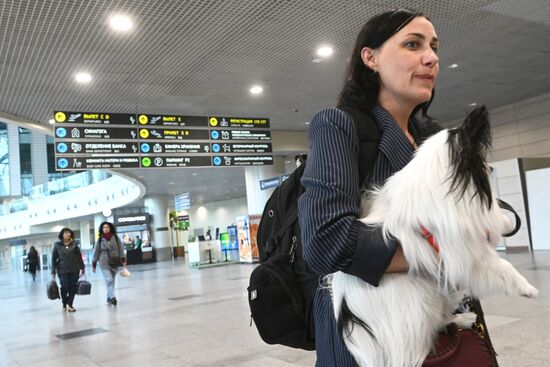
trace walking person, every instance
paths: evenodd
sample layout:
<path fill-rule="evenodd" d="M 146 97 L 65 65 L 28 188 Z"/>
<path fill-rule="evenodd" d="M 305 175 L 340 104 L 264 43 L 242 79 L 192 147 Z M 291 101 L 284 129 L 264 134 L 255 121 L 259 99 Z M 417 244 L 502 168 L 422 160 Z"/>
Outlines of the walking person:
<path fill-rule="evenodd" d="M 28 270 L 32 277 L 33 281 L 34 282 L 36 278 L 36 272 L 39 265 L 39 256 L 37 251 L 34 246 L 31 246 L 27 255 L 27 262 Z"/>
<path fill-rule="evenodd" d="M 360 31 L 350 58 L 345 83 L 336 107 L 327 108 L 317 113 L 309 124 L 308 137 L 310 148 L 306 167 L 301 180 L 305 190 L 298 203 L 304 259 L 311 269 L 322 276 L 341 271 L 356 276 L 376 287 L 385 273 L 408 271 L 408 264 L 398 241 L 392 237 L 385 242 L 380 228 L 373 229 L 358 221 L 361 201 L 361 191 L 364 186 L 381 185 L 394 173 L 402 169 L 412 158 L 415 150 L 422 141 L 440 129 L 427 113 L 434 96 L 434 88 L 439 70 L 438 39 L 432 22 L 421 13 L 408 10 L 396 10 L 379 14 L 368 20 Z M 317 290 L 314 303 L 317 367 L 351 367 L 357 364 L 345 345 L 335 317 L 328 288 L 321 285 Z M 380 136 L 374 150 L 368 145 L 359 141 L 354 123 L 373 126 Z M 359 160 L 372 165 L 372 170 L 364 182 L 359 182 L 360 173 Z M 354 113 L 349 111 L 357 111 L 366 117 L 360 121 L 353 121 L 351 117 Z M 478 301 L 473 301 L 475 310 L 483 322 L 483 314 Z"/>
<path fill-rule="evenodd" d="M 104 222 L 100 224 L 99 231 L 99 236 L 94 249 L 94 255 L 92 261 L 93 272 L 95 272 L 98 263 L 104 278 L 107 290 L 107 303 L 114 305 L 116 305 L 118 301 L 115 295 L 115 281 L 119 266 L 126 266 L 126 258 L 124 253 L 124 249 L 120 240 L 117 235 L 113 224 L 109 222 Z"/>
<path fill-rule="evenodd" d="M 77 288 L 77 283 L 80 276 L 84 275 L 85 271 L 85 267 L 80 249 L 74 240 L 74 232 L 69 228 L 65 227 L 59 232 L 58 239 L 54 244 L 52 252 L 52 276 L 54 279 L 57 272 L 61 286 L 60 292 L 63 305 L 62 312 L 74 312 L 77 310 L 73 307 L 73 303 Z"/>

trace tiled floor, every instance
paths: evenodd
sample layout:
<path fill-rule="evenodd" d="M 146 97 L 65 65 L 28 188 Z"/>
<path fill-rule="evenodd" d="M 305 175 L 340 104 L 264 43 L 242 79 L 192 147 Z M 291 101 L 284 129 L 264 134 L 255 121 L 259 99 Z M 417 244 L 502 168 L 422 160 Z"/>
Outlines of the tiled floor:
<path fill-rule="evenodd" d="M 188 268 L 184 261 L 177 261 L 129 267 L 133 273 L 130 278 L 118 278 L 117 291 L 119 305 L 115 307 L 106 304 L 104 284 L 99 274 L 93 274 L 88 278 L 93 283 L 91 296 L 78 296 L 74 304 L 78 311 L 73 314 L 61 313 L 61 303 L 46 299 L 45 284 L 50 276 L 40 273 L 35 284 L 23 273 L 0 273 L 0 366 L 75 366 L 79 367 L 94 366 L 223 366 L 270 367 L 313 366 L 315 361 L 314 353 L 267 345 L 262 342 L 254 327 L 249 327 L 250 320 L 246 296 L 247 279 L 254 266 L 249 265 L 234 265 L 197 270 Z M 488 318 L 491 334 L 498 352 L 501 367 L 550 367 L 550 252 L 538 252 L 533 255 L 527 254 L 506 255 L 508 259 L 542 292 L 537 300 L 497 297 L 483 301 Z M 57 336 L 82 331 L 84 335 L 63 340 Z"/>

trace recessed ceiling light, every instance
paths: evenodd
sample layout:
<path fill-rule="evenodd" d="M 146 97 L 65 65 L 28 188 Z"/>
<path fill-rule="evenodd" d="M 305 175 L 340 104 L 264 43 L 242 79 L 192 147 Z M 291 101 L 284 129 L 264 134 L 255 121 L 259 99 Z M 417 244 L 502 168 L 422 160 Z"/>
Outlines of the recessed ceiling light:
<path fill-rule="evenodd" d="M 319 58 L 314 58 L 313 60 L 312 58 L 312 63 L 319 63 L 323 60 Z"/>
<path fill-rule="evenodd" d="M 309 122 L 305 122 L 305 125 L 309 125 L 311 123 Z"/>
<path fill-rule="evenodd" d="M 477 103 L 475 102 L 473 102 L 469 104 L 469 107 L 473 107 L 477 106 Z"/>
<path fill-rule="evenodd" d="M 90 82 L 92 80 L 92 76 L 89 73 L 85 72 L 80 72 L 75 75 L 75 80 L 79 83 L 85 84 Z"/>
<path fill-rule="evenodd" d="M 317 50 L 317 54 L 319 57 L 324 58 L 331 56 L 333 53 L 333 48 L 329 46 L 320 46 Z"/>
<path fill-rule="evenodd" d="M 197 176 L 197 173 L 195 172 L 192 173 L 193 176 Z"/>
<path fill-rule="evenodd" d="M 169 182 L 166 184 L 171 185 L 175 184 L 173 183 L 175 182 Z"/>
<path fill-rule="evenodd" d="M 115 14 L 109 17 L 109 23 L 112 29 L 119 32 L 126 32 L 130 30 L 132 28 L 133 24 L 132 20 L 127 16 L 122 14 Z"/>
<path fill-rule="evenodd" d="M 455 63 L 451 64 L 448 66 L 448 68 L 453 69 L 458 67 L 459 65 Z"/>
<path fill-rule="evenodd" d="M 250 93 L 254 95 L 258 95 L 262 93 L 263 91 L 263 87 L 259 86 L 260 85 L 255 85 L 250 88 Z"/>
<path fill-rule="evenodd" d="M 50 124 L 54 124 L 55 122 L 55 120 L 53 119 L 49 119 L 48 122 Z"/>

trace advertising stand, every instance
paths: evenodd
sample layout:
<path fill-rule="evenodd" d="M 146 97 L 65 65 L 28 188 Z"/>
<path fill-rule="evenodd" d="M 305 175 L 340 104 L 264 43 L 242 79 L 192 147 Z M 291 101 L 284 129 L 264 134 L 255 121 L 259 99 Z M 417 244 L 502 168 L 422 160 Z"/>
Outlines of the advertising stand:
<path fill-rule="evenodd" d="M 240 262 L 251 263 L 259 261 L 259 252 L 256 240 L 258 226 L 262 215 L 251 215 L 249 216 L 236 217 L 237 227 L 237 236 L 239 243 L 239 258 Z"/>

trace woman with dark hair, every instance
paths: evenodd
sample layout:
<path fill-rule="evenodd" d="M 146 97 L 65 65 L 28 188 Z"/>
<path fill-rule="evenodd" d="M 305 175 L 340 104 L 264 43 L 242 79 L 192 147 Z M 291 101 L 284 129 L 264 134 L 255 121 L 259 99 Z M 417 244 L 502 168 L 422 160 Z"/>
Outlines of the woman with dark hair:
<path fill-rule="evenodd" d="M 299 200 L 299 216 L 304 259 L 312 270 L 321 275 L 326 275 L 339 271 L 354 275 L 374 286 L 378 285 L 384 273 L 408 271 L 408 265 L 398 241 L 394 238 L 384 241 L 380 228 L 369 228 L 358 220 L 362 189 L 371 185 L 381 185 L 394 173 L 401 170 L 411 159 L 419 143 L 441 128 L 428 115 L 428 109 L 434 97 L 434 86 L 439 70 L 438 46 L 439 42 L 432 22 L 421 13 L 409 10 L 394 10 L 377 15 L 368 20 L 359 33 L 349 63 L 345 82 L 336 108 L 328 108 L 316 113 L 309 126 L 308 137 L 310 147 L 307 163 L 302 179 L 305 191 Z M 356 366 L 355 362 L 345 345 L 335 317 L 328 288 L 322 286 L 316 291 L 314 307 L 317 366 Z M 354 123 L 368 125 L 378 138 L 371 150 L 359 140 Z M 361 183 L 359 160 L 373 168 Z"/>
<path fill-rule="evenodd" d="M 39 256 L 37 251 L 34 246 L 31 246 L 27 255 L 27 261 L 28 270 L 32 277 L 34 283 L 36 277 L 36 273 L 39 263 Z"/>
<path fill-rule="evenodd" d="M 93 272 L 95 272 L 98 262 L 106 283 L 107 291 L 107 303 L 114 305 L 117 305 L 117 299 L 114 291 L 116 275 L 120 265 L 125 266 L 126 264 L 126 259 L 123 246 L 117 235 L 113 224 L 109 222 L 102 222 L 99 227 L 99 237 L 95 245 L 93 258 L 92 260 Z"/>
<path fill-rule="evenodd" d="M 74 232 L 69 228 L 65 227 L 58 233 L 58 239 L 54 244 L 52 252 L 52 276 L 58 275 L 61 286 L 60 292 L 63 305 L 62 311 L 74 312 L 77 310 L 73 307 L 73 303 L 77 288 L 77 284 L 79 277 L 85 273 L 85 267 L 80 249 L 74 240 Z"/>

